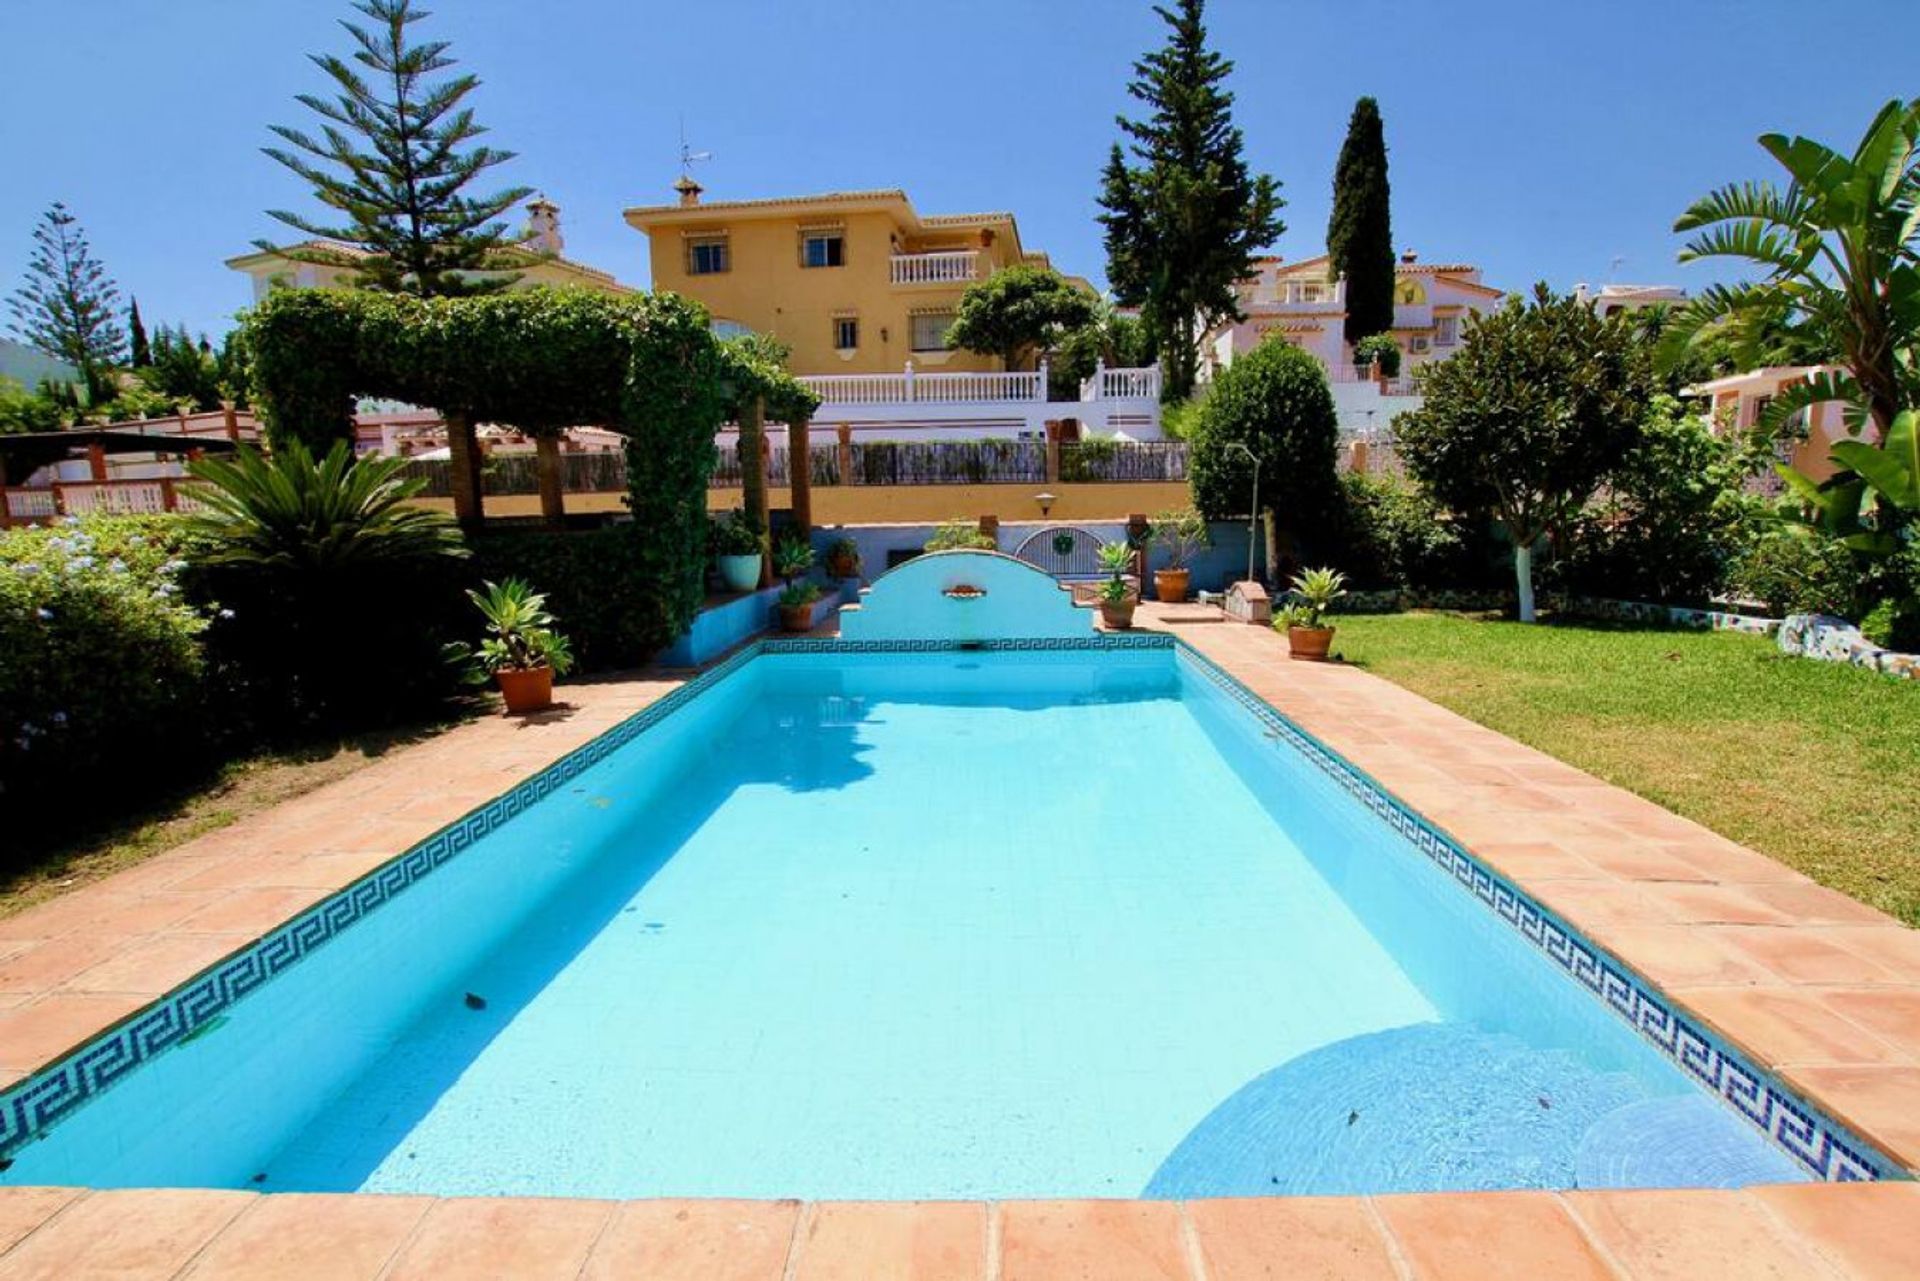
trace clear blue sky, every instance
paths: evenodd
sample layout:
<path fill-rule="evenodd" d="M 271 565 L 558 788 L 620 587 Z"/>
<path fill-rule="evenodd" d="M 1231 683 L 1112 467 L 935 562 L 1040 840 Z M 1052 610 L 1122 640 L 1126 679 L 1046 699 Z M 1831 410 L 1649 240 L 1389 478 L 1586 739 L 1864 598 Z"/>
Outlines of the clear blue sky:
<path fill-rule="evenodd" d="M 1709 185 L 1769 173 L 1753 138 L 1774 128 L 1850 145 L 1885 98 L 1920 94 L 1912 0 L 1838 3 L 1568 0 L 1454 4 L 1215 0 L 1208 15 L 1214 44 L 1238 64 L 1232 84 L 1251 162 L 1282 180 L 1288 228 L 1275 250 L 1295 258 L 1321 249 L 1334 162 L 1355 97 L 1381 100 L 1390 150 L 1396 241 L 1428 258 L 1476 262 L 1499 288 L 1612 279 L 1700 286 L 1709 271 L 1675 266 L 1671 218 Z M 569 255 L 645 285 L 644 239 L 619 220 L 622 207 L 670 199 L 682 113 L 692 144 L 715 155 L 697 170 L 712 199 L 899 185 L 924 212 L 1013 210 L 1029 247 L 1047 250 L 1063 269 L 1102 279 L 1095 192 L 1132 59 L 1162 36 L 1148 4 L 1134 0 L 973 0 L 963 5 L 835 0 L 427 0 L 435 16 L 423 25 L 484 81 L 472 100 L 494 143 L 520 153 L 501 176 L 544 190 L 562 207 Z M 96 250 L 148 319 L 219 331 L 248 299 L 247 281 L 221 261 L 281 232 L 265 208 L 315 209 L 298 180 L 260 153 L 271 123 L 309 123 L 292 95 L 325 87 L 307 51 L 344 51 L 345 0 L 0 0 L 0 158 L 0 288 L 11 293 L 25 264 L 33 221 L 50 200 L 64 199 L 90 232 Z"/>

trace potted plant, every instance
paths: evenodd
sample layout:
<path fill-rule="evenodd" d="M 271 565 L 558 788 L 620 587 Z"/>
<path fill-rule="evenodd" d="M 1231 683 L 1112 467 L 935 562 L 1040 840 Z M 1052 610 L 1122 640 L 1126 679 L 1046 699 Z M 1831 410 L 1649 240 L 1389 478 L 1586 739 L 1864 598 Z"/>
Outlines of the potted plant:
<path fill-rule="evenodd" d="M 523 579 L 511 578 L 499 583 L 485 582 L 481 591 L 469 589 L 467 594 L 486 619 L 485 634 L 478 647 L 456 646 L 456 654 L 471 662 L 481 681 L 490 674 L 498 684 L 509 713 L 522 715 L 551 705 L 553 677 L 565 674 L 573 665 L 568 640 L 554 628 L 556 620 L 546 608 L 546 595 L 535 591 Z"/>
<path fill-rule="evenodd" d="M 1130 628 L 1138 599 L 1137 587 L 1127 578 L 1127 571 L 1131 566 L 1134 551 L 1124 540 L 1101 545 L 1098 552 L 1101 568 L 1108 576 L 1099 586 L 1096 593 L 1103 621 L 1109 628 L 1121 630 Z"/>
<path fill-rule="evenodd" d="M 1323 662 L 1327 657 L 1335 628 L 1325 622 L 1325 615 L 1332 602 L 1345 595 L 1343 574 L 1329 568 L 1306 570 L 1292 579 L 1289 597 L 1272 621 L 1272 626 L 1288 636 L 1291 658 Z"/>
<path fill-rule="evenodd" d="M 810 570 L 814 563 L 814 554 L 810 545 L 796 535 L 782 540 L 774 554 L 775 573 L 787 583 L 791 584 Z"/>
<path fill-rule="evenodd" d="M 710 546 L 717 560 L 722 578 L 729 590 L 739 592 L 752 591 L 759 586 L 762 564 L 762 544 L 760 534 L 752 519 L 744 509 L 737 508 L 710 524 Z"/>
<path fill-rule="evenodd" d="M 1167 553 L 1167 565 L 1154 573 L 1156 597 L 1165 603 L 1184 603 L 1188 596 L 1191 578 L 1189 563 L 1195 552 L 1211 544 L 1206 521 L 1196 509 L 1165 512 L 1153 521 L 1151 539 Z"/>
<path fill-rule="evenodd" d="M 861 569 L 861 558 L 857 543 L 850 537 L 837 538 L 829 547 L 826 558 L 826 568 L 830 576 L 839 579 L 859 577 Z"/>
<path fill-rule="evenodd" d="M 810 630 L 813 625 L 813 606 L 823 595 L 821 588 L 812 581 L 789 582 L 776 599 L 782 629 L 788 632 L 803 633 Z"/>

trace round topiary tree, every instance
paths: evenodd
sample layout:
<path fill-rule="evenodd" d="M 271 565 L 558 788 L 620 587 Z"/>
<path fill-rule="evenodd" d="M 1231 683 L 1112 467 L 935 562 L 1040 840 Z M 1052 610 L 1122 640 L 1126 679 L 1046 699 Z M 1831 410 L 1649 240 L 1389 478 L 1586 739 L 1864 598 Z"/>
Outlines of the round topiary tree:
<path fill-rule="evenodd" d="M 1254 459 L 1258 460 L 1259 506 L 1264 525 L 1268 579 L 1279 577 L 1282 531 L 1297 531 L 1323 520 L 1333 508 L 1337 491 L 1335 468 L 1338 430 L 1336 411 L 1324 366 L 1313 356 L 1282 341 L 1266 341 L 1240 356 L 1217 376 L 1200 409 L 1190 444 L 1189 475 L 1196 504 L 1209 519 L 1245 515 L 1253 497 Z"/>

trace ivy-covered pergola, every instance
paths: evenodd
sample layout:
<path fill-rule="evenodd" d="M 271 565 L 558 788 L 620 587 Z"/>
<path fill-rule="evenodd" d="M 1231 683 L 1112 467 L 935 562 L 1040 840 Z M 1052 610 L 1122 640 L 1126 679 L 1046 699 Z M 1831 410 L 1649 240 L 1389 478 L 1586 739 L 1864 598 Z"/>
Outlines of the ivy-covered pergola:
<path fill-rule="evenodd" d="M 316 452 L 352 437 L 354 405 L 362 397 L 396 400 L 438 410 L 446 421 L 456 519 L 471 531 L 483 521 L 476 422 L 496 422 L 532 433 L 540 450 L 542 506 L 551 521 L 560 516 L 559 434 L 569 426 L 600 426 L 624 436 L 629 498 L 646 565 L 657 570 L 689 617 L 700 598 L 707 553 L 706 491 L 716 460 L 715 431 L 731 415 L 744 423 L 764 421 L 766 406 L 791 421 L 811 414 L 816 402 L 806 389 L 750 347 L 718 341 L 701 306 L 672 294 L 610 296 L 583 290 L 542 287 L 478 297 L 428 298 L 360 290 L 283 290 L 269 295 L 245 320 L 259 406 L 270 444 L 297 439 Z M 765 488 L 757 443 L 749 470 L 765 536 Z"/>

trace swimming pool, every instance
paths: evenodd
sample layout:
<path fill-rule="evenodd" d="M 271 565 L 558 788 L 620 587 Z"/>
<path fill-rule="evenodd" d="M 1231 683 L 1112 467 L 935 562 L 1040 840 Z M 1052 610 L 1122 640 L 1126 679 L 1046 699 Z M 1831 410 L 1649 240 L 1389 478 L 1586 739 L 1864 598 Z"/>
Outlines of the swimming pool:
<path fill-rule="evenodd" d="M 1520 1187 L 1678 1186 L 1877 1176 L 1876 1156 L 1698 1029 L 1514 890 L 1438 838 L 1209 665 L 1162 637 L 966 649 L 766 643 L 311 912 L 5 1100 L 6 1182 L 477 1194 L 915 1199 L 1329 1193 Z"/>

